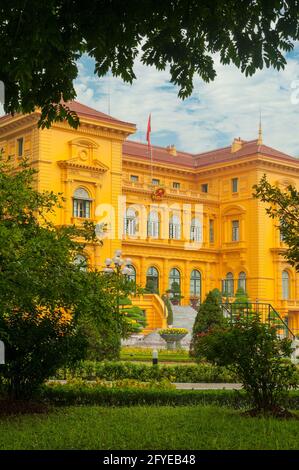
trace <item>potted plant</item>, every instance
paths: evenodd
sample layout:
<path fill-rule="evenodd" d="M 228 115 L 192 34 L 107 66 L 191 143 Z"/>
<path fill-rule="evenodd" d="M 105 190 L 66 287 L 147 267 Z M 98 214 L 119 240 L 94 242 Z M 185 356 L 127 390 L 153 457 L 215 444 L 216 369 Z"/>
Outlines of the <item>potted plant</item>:
<path fill-rule="evenodd" d="M 188 334 L 188 330 L 184 328 L 166 328 L 168 329 L 163 329 L 159 331 L 160 336 L 166 341 L 167 345 L 167 349 L 172 350 L 181 348 L 181 340 Z"/>
<path fill-rule="evenodd" d="M 178 282 L 174 281 L 171 285 L 171 289 L 170 289 L 166 292 L 170 293 L 170 299 L 172 304 L 175 305 L 180 305 L 180 302 L 183 297 L 181 294 L 181 290 L 180 286 Z"/>

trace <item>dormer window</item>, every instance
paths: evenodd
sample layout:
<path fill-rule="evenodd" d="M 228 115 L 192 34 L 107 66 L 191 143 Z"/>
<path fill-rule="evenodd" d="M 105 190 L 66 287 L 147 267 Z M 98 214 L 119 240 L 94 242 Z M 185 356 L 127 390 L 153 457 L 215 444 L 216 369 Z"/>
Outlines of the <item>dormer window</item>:
<path fill-rule="evenodd" d="M 73 216 L 77 218 L 90 218 L 91 216 L 91 204 L 92 200 L 90 197 L 89 193 L 83 188 L 79 188 L 75 190 L 73 198 Z"/>

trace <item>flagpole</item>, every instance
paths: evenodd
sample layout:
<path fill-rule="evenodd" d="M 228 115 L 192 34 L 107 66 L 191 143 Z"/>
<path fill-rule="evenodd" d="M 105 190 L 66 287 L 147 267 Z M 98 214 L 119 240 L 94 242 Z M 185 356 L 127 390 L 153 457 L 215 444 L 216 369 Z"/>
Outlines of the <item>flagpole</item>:
<path fill-rule="evenodd" d="M 151 173 L 151 183 L 152 185 L 153 175 L 153 167 L 152 150 L 151 141 L 150 137 L 151 129 L 151 113 L 150 113 L 148 121 L 147 130 L 147 134 L 146 136 L 148 144 L 148 153 L 150 161 Z"/>
<path fill-rule="evenodd" d="M 150 152 L 150 156 L 151 168 L 151 184 L 153 180 L 153 166 L 152 151 L 152 147 L 150 142 L 150 149 L 149 147 Z"/>

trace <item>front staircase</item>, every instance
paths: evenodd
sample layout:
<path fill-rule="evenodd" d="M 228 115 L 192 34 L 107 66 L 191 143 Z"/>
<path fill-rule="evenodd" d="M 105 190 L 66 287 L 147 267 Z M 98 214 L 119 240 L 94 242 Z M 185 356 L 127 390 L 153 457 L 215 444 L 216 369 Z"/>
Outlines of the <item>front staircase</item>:
<path fill-rule="evenodd" d="M 181 342 L 182 348 L 185 349 L 189 349 L 191 338 L 192 330 L 196 315 L 196 311 L 192 307 L 188 306 L 173 306 L 173 327 L 178 328 L 186 328 L 189 332 L 186 336 Z M 155 330 L 149 334 L 145 335 L 135 335 L 125 342 L 126 345 L 142 347 L 149 348 L 166 349 L 166 345 L 165 341 L 161 338 L 158 332 L 160 328 Z"/>

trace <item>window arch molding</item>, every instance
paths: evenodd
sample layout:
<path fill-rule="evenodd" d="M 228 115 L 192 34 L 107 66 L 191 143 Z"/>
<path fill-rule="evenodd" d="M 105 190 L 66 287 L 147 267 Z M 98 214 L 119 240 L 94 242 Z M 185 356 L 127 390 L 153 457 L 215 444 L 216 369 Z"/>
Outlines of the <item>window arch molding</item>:
<path fill-rule="evenodd" d="M 91 207 L 93 199 L 91 198 L 90 191 L 86 188 L 83 186 L 79 186 L 74 190 L 73 195 L 73 216 L 77 218 L 91 218 Z"/>
<path fill-rule="evenodd" d="M 238 288 L 242 288 L 246 293 L 247 281 L 247 273 L 243 270 L 238 273 Z"/>
<path fill-rule="evenodd" d="M 153 293 L 157 293 L 159 292 L 159 288 L 160 274 L 158 267 L 154 265 L 150 265 L 147 269 L 146 274 L 146 287 L 153 291 Z"/>
<path fill-rule="evenodd" d="M 160 232 L 160 217 L 159 213 L 156 209 L 152 209 L 149 213 L 148 215 L 147 222 L 147 235 L 150 237 L 155 238 L 159 238 Z"/>
<path fill-rule="evenodd" d="M 227 272 L 224 279 L 223 280 L 223 287 L 222 285 L 223 294 L 227 295 L 231 298 L 234 294 L 234 276 L 232 271 L 228 271 L 230 272 Z"/>
<path fill-rule="evenodd" d="M 136 285 L 136 280 L 137 272 L 136 267 L 132 264 L 128 265 L 127 264 L 127 269 L 128 267 L 131 271 L 131 273 L 126 275 L 128 280 L 133 281 Z"/>
<path fill-rule="evenodd" d="M 200 300 L 201 296 L 202 280 L 202 275 L 201 271 L 195 268 L 195 269 L 192 270 L 190 274 L 190 296 L 198 297 Z"/>
<path fill-rule="evenodd" d="M 281 277 L 282 297 L 283 300 L 289 300 L 291 297 L 291 285 L 292 277 L 290 272 L 288 269 L 284 269 L 282 272 Z"/>

